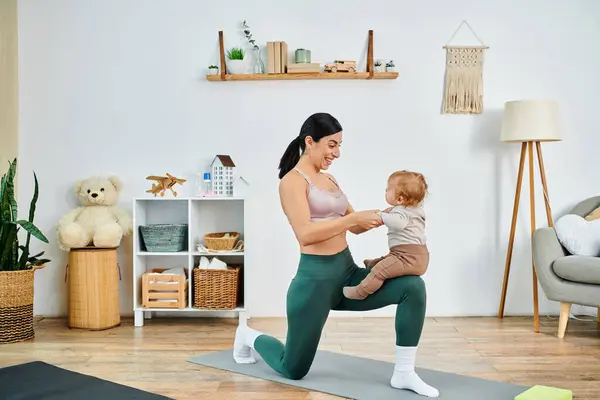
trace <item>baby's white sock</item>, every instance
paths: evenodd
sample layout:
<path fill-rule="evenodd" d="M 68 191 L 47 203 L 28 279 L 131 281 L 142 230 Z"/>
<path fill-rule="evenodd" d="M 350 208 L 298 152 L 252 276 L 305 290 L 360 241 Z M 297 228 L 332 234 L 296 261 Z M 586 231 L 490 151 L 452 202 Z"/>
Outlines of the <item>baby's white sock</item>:
<path fill-rule="evenodd" d="M 234 343 L 233 356 L 235 361 L 240 364 L 248 364 L 255 363 L 256 361 L 252 354 L 252 350 L 254 347 L 254 342 L 261 333 L 244 325 L 239 325 L 236 332 Z"/>
<path fill-rule="evenodd" d="M 439 391 L 423 382 L 417 374 L 414 368 L 417 350 L 417 347 L 410 347 L 396 346 L 396 363 L 391 381 L 391 386 L 397 389 L 406 389 L 411 390 L 420 395 L 428 397 L 433 397 L 437 398 L 439 395 Z"/>

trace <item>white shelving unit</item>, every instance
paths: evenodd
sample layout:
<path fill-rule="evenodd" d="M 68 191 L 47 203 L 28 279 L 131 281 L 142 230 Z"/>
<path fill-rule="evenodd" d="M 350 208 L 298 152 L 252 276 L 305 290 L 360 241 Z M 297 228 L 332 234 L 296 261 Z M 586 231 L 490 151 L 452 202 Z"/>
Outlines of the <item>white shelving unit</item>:
<path fill-rule="evenodd" d="M 238 312 L 240 324 L 246 324 L 247 313 L 243 296 L 246 292 L 246 282 L 245 245 L 243 252 L 218 253 L 202 253 L 197 251 L 197 244 L 204 244 L 204 233 L 236 231 L 240 233 L 239 240 L 244 240 L 245 206 L 244 198 L 236 197 L 190 197 L 176 198 L 146 197 L 133 199 L 134 252 L 133 267 L 133 289 L 134 323 L 138 327 L 144 325 L 144 319 L 150 319 L 153 312 L 181 313 L 186 312 L 209 313 L 221 313 L 225 311 L 206 310 L 193 307 L 193 268 L 197 266 L 202 255 L 208 258 L 216 257 L 228 264 L 242 264 L 242 284 L 240 301 L 237 308 L 228 311 Z M 186 307 L 181 309 L 165 308 L 143 308 L 142 303 L 142 275 L 147 271 L 157 268 L 175 268 L 182 267 L 188 270 L 188 297 Z M 186 251 L 176 252 L 152 252 L 142 251 L 143 247 L 139 227 L 143 225 L 169 223 L 175 224 L 188 223 L 188 245 Z"/>

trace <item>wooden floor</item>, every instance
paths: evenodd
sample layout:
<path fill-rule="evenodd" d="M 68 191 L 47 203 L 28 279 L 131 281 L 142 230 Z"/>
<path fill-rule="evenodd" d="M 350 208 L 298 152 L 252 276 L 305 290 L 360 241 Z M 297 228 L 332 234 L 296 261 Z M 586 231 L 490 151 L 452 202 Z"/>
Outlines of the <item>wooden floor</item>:
<path fill-rule="evenodd" d="M 338 399 L 332 396 L 199 366 L 185 361 L 189 356 L 231 348 L 237 320 L 191 319 L 149 319 L 143 328 L 133 328 L 131 320 L 125 318 L 121 327 L 99 332 L 68 330 L 63 319 L 41 319 L 36 324 L 36 338 L 29 342 L 0 345 L 0 367 L 36 360 L 41 360 L 64 368 L 179 399 L 282 399 Z M 571 320 L 564 340 L 556 339 L 557 319 L 542 318 L 541 333 L 533 334 L 531 318 L 506 318 L 502 320 L 491 318 L 431 318 L 427 320 L 417 362 L 418 366 L 473 376 L 529 385 L 542 384 L 572 389 L 575 399 L 600 399 L 600 331 L 597 323 Z M 321 349 L 394 362 L 394 324 L 391 318 L 329 319 L 323 334 Z M 251 319 L 248 325 L 283 339 L 286 332 L 285 319 Z"/>

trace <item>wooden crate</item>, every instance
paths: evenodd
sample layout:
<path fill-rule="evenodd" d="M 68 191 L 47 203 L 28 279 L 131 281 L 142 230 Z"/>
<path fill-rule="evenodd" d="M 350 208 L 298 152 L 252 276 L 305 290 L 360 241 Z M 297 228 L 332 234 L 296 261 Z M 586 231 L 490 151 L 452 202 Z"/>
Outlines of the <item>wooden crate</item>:
<path fill-rule="evenodd" d="M 186 308 L 188 293 L 188 286 L 186 281 L 187 275 L 187 271 L 185 276 L 178 274 L 160 274 L 166 269 L 154 269 L 143 274 L 142 279 L 142 306 L 145 308 L 172 308 L 179 309 Z"/>

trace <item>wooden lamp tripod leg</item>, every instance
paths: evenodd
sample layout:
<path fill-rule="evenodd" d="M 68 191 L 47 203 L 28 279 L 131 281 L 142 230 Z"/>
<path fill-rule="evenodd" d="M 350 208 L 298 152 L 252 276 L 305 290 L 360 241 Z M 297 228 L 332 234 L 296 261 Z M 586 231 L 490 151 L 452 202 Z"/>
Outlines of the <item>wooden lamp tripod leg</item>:
<path fill-rule="evenodd" d="M 526 149 L 527 143 L 523 142 L 521 147 L 520 160 L 517 181 L 513 210 L 512 220 L 508 246 L 505 265 L 505 269 L 500 305 L 498 315 L 499 318 L 503 318 L 507 288 L 510 271 L 512 256 L 515 233 L 518 212 L 522 181 Z"/>
<path fill-rule="evenodd" d="M 537 155 L 539 166 L 542 185 L 543 189 L 545 206 L 548 225 L 549 227 L 553 227 L 553 223 L 550 205 L 548 193 L 547 183 L 545 173 L 545 169 L 541 150 L 541 146 L 539 141 L 536 142 Z"/>
<path fill-rule="evenodd" d="M 514 239 L 516 222 L 517 217 L 525 156 L 526 150 L 528 154 L 528 158 L 530 193 L 531 241 L 536 229 L 535 200 L 533 147 L 534 142 L 526 142 L 522 143 L 517 185 L 513 210 L 512 222 L 506 259 L 504 280 L 502 288 L 502 293 L 498 317 L 503 317 L 507 287 L 510 270 Z M 540 142 L 535 142 L 541 180 L 543 188 L 544 201 L 548 224 L 551 228 L 553 225 L 544 166 Z M 534 316 L 534 330 L 537 334 L 540 328 L 539 315 L 538 288 L 538 282 L 534 264 L 533 251 L 532 254 L 532 265 Z"/>
<path fill-rule="evenodd" d="M 536 146 L 538 162 L 540 171 L 540 175 L 543 189 L 544 199 L 547 221 L 549 227 L 553 227 L 553 222 L 549 198 L 546 178 L 540 142 L 536 141 Z M 534 321 L 535 331 L 538 332 L 539 330 L 539 315 L 537 321 Z M 537 309 L 537 297 L 534 303 Z M 535 287 L 537 293 L 537 278 L 536 280 Z M 600 310 L 599 312 L 599 321 L 600 319 Z"/>
<path fill-rule="evenodd" d="M 528 142 L 529 168 L 530 194 L 530 205 L 531 227 L 531 239 L 533 243 L 533 236 L 536 228 L 535 203 L 534 174 L 533 149 L 533 142 Z M 534 264 L 533 250 L 532 252 L 532 268 L 534 315 L 534 330 L 537 334 L 539 331 L 539 318 L 538 295 L 538 282 Z"/>

